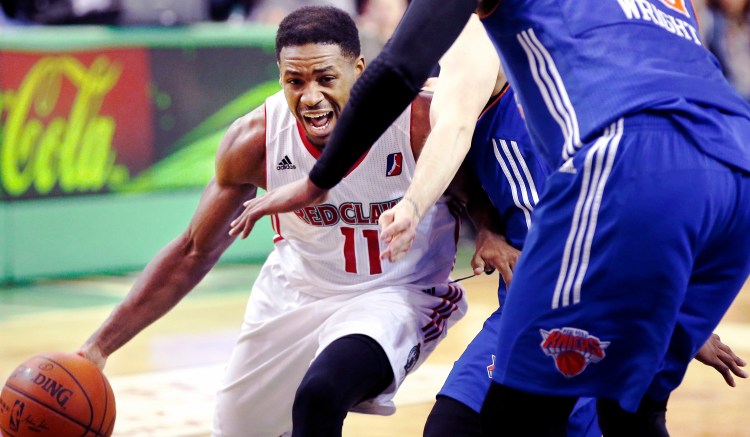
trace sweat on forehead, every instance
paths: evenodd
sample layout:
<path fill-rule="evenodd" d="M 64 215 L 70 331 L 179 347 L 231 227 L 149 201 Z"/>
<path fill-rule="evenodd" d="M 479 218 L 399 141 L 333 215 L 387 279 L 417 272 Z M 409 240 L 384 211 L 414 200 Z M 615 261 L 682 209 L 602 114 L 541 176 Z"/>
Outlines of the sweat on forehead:
<path fill-rule="evenodd" d="M 280 52 L 284 47 L 293 46 L 299 46 L 307 44 L 334 44 L 340 46 L 342 55 L 352 58 L 359 56 L 361 50 L 358 30 L 352 18 L 343 10 L 329 6 L 310 6 L 298 9 L 286 16 L 279 25 L 276 37 L 276 58 L 280 61 Z"/>

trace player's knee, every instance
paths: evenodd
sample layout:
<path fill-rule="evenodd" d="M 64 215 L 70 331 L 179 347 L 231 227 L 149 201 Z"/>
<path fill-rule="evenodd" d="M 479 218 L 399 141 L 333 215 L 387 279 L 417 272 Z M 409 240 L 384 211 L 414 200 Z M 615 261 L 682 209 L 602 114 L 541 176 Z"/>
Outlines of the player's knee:
<path fill-rule="evenodd" d="M 461 402 L 446 396 L 438 396 L 436 401 L 428 417 L 424 430 L 424 437 L 480 437 L 483 435 L 481 429 L 480 414 Z"/>
<path fill-rule="evenodd" d="M 629 437 L 635 435 L 645 437 L 669 437 L 666 427 L 666 409 L 667 401 L 658 401 L 648 398 L 643 398 L 637 412 L 630 413 L 622 409 L 617 401 L 601 399 L 597 401 L 597 409 L 599 425 L 605 437 Z"/>
<path fill-rule="evenodd" d="M 329 412 L 337 409 L 343 398 L 333 375 L 320 372 L 308 372 L 299 386 L 295 396 L 293 407 L 294 413 L 303 412 L 315 414 L 319 414 L 325 411 Z"/>
<path fill-rule="evenodd" d="M 387 355 L 374 339 L 360 334 L 353 334 L 338 339 L 325 348 L 318 357 L 314 360 L 297 389 L 292 408 L 293 437 L 317 435 L 333 436 L 340 435 L 344 419 L 348 411 L 359 402 L 373 397 L 382 392 L 393 380 L 393 375 Z"/>
<path fill-rule="evenodd" d="M 334 372 L 317 371 L 310 369 L 299 386 L 294 399 L 292 411 L 293 429 L 292 437 L 303 437 L 315 435 L 336 437 L 340 436 L 343 425 L 349 406 L 341 389 L 341 384 L 336 382 Z"/>

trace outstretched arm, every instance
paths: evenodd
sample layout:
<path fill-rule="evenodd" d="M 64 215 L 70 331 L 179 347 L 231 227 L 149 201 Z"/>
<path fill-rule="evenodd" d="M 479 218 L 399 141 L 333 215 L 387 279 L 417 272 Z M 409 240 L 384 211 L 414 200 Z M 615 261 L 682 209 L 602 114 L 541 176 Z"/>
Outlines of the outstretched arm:
<path fill-rule="evenodd" d="M 403 257 L 410 248 L 416 232 L 416 228 L 424 212 L 430 208 L 445 191 L 468 152 L 477 120 L 495 90 L 501 74 L 500 62 L 496 51 L 478 18 L 474 14 L 456 42 L 440 61 L 441 69 L 440 77 L 435 86 L 430 112 L 433 127 L 420 154 L 413 179 L 404 197 L 404 201 L 380 216 L 381 238 L 389 244 L 380 257 L 393 262 Z"/>
<path fill-rule="evenodd" d="M 107 357 L 125 344 L 145 328 L 165 314 L 196 286 L 214 265 L 233 240 L 227 233 L 230 221 L 241 210 L 243 200 L 255 195 L 256 188 L 251 179 L 262 180 L 263 156 L 258 154 L 265 149 L 247 150 L 248 120 L 241 120 L 230 129 L 224 140 L 217 156 L 217 176 L 208 185 L 203 194 L 196 211 L 187 229 L 179 236 L 162 249 L 149 263 L 124 299 L 113 311 L 108 318 L 79 350 L 79 354 L 94 361 L 100 368 L 104 367 Z M 233 176 L 244 173 L 256 174 L 254 178 L 241 182 Z M 252 161 L 254 165 L 240 165 L 248 159 Z"/>

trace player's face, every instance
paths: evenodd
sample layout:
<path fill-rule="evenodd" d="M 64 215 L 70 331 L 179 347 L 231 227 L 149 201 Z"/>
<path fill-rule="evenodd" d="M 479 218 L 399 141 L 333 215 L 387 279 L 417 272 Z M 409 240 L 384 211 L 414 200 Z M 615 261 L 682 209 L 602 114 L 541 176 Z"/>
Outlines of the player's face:
<path fill-rule="evenodd" d="M 348 100 L 351 88 L 364 69 L 364 60 L 360 57 L 353 60 L 341 54 L 340 46 L 333 44 L 306 44 L 306 45 L 284 47 L 280 52 L 279 68 L 280 72 L 280 83 L 283 88 L 289 108 L 304 128 L 309 141 L 317 147 L 322 148 L 331 134 L 342 109 Z"/>

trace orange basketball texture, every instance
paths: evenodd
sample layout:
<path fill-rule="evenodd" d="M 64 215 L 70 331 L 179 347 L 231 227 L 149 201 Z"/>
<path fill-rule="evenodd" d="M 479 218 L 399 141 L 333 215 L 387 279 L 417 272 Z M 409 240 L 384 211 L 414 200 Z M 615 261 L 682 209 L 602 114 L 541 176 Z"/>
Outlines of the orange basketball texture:
<path fill-rule="evenodd" d="M 90 361 L 73 353 L 55 352 L 35 356 L 21 364 L 7 380 L 0 394 L 0 433 L 5 437 L 107 437 L 111 435 L 114 427 L 116 412 L 114 395 L 110 385 L 103 373 Z"/>

